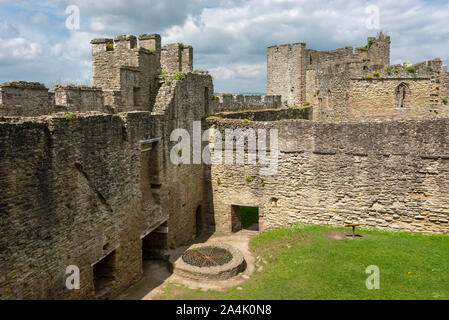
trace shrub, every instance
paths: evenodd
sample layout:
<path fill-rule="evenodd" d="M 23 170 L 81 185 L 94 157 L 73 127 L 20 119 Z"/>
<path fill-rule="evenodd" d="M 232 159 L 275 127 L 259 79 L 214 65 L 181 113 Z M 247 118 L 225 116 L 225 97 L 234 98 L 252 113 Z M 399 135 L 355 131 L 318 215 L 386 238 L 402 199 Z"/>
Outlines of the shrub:
<path fill-rule="evenodd" d="M 114 46 L 112 42 L 108 42 L 106 45 L 106 51 L 112 51 L 114 50 Z"/>
<path fill-rule="evenodd" d="M 216 180 L 218 185 L 222 184 L 221 183 L 221 179 L 220 178 L 216 178 L 218 179 Z"/>
<path fill-rule="evenodd" d="M 365 78 L 367 79 L 371 79 L 369 80 L 373 79 L 373 76 L 369 75 Z"/>
<path fill-rule="evenodd" d="M 302 105 L 305 107 L 306 107 L 310 105 L 310 102 L 307 102 Z"/>
<path fill-rule="evenodd" d="M 432 71 L 433 71 L 433 70 L 432 66 L 427 66 L 427 70 Z"/>
<path fill-rule="evenodd" d="M 71 112 L 66 112 L 65 115 L 66 120 L 71 120 L 77 116 L 73 113 Z"/>
<path fill-rule="evenodd" d="M 179 49 L 181 49 L 181 50 L 185 48 L 184 44 L 182 43 L 178 43 Z"/>
<path fill-rule="evenodd" d="M 246 176 L 246 182 L 251 183 L 253 180 L 254 179 L 250 176 Z"/>
<path fill-rule="evenodd" d="M 176 80 L 184 80 L 186 76 L 186 74 L 181 72 L 176 72 L 173 77 Z"/>
<path fill-rule="evenodd" d="M 247 123 L 249 122 L 249 119 L 244 119 L 244 122 Z"/>
<path fill-rule="evenodd" d="M 371 38 L 368 42 L 368 47 L 371 47 L 376 41 L 372 39 Z"/>
<path fill-rule="evenodd" d="M 379 78 L 381 74 L 379 73 L 381 72 L 376 72 L 375 71 L 374 76 Z"/>
<path fill-rule="evenodd" d="M 448 103 L 448 98 L 442 98 L 442 103 L 445 105 L 449 104 Z"/>
<path fill-rule="evenodd" d="M 415 72 L 415 68 L 413 66 L 409 66 L 408 68 L 407 66 L 407 71 L 411 73 L 414 73 Z"/>

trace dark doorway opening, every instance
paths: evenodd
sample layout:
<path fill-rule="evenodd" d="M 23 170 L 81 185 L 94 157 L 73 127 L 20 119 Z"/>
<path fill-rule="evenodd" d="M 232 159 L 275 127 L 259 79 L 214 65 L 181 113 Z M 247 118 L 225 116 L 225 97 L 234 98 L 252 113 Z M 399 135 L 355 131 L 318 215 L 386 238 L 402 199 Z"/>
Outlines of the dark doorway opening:
<path fill-rule="evenodd" d="M 166 260 L 165 253 L 167 246 L 167 223 L 164 223 L 156 229 L 147 235 L 142 239 L 142 257 L 143 261 L 154 260 Z"/>
<path fill-rule="evenodd" d="M 232 205 L 231 216 L 231 226 L 232 232 L 237 232 L 241 230 L 246 230 L 259 231 L 259 207 L 238 206 Z"/>
<path fill-rule="evenodd" d="M 199 237 L 201 234 L 203 230 L 203 226 L 202 211 L 201 205 L 197 207 L 196 214 L 196 237 Z"/>
<path fill-rule="evenodd" d="M 101 296 L 106 295 L 112 286 L 115 279 L 116 269 L 117 269 L 116 262 L 116 250 L 110 253 L 105 257 L 93 266 L 94 282 L 94 288 L 96 296 Z"/>

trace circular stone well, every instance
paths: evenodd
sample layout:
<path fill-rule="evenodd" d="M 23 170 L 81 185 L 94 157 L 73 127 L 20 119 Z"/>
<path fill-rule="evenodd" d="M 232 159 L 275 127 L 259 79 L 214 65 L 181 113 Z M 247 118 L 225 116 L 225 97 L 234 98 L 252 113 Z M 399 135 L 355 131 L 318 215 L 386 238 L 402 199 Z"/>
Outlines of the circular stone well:
<path fill-rule="evenodd" d="M 242 254 L 239 250 L 227 244 L 215 243 L 209 244 L 197 244 L 192 246 L 179 258 L 175 261 L 173 270 L 176 274 L 199 280 L 203 279 L 216 280 L 222 280 L 230 278 L 245 270 L 246 266 L 246 263 Z"/>

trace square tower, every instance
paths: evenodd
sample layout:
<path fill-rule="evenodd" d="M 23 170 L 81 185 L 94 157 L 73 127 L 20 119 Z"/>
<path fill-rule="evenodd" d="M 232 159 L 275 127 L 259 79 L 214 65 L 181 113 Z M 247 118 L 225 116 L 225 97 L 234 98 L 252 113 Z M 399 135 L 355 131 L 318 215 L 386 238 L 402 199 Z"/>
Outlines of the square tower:
<path fill-rule="evenodd" d="M 294 44 L 288 44 L 277 46 L 272 46 L 267 48 L 267 95 L 281 95 L 283 104 L 290 105 L 303 105 L 305 97 L 306 65 L 305 43 L 296 43 Z"/>

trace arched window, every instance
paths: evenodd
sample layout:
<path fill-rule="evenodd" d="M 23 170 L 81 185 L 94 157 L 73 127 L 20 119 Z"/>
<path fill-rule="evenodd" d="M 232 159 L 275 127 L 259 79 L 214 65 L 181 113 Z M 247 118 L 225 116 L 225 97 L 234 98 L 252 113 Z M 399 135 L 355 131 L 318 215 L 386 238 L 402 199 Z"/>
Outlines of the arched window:
<path fill-rule="evenodd" d="M 399 108 L 405 108 L 409 100 L 410 94 L 410 90 L 408 86 L 404 83 L 401 83 L 396 87 L 395 92 L 396 107 Z"/>

